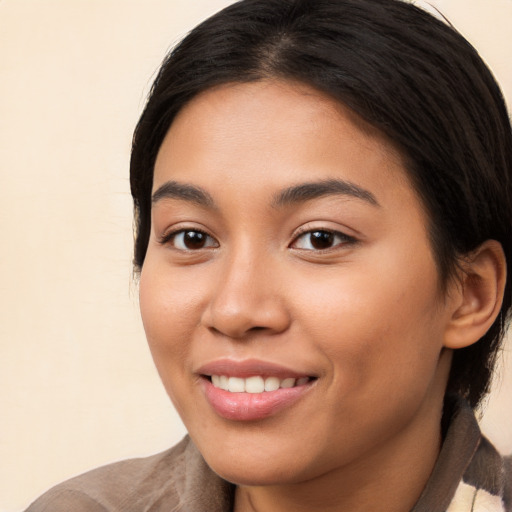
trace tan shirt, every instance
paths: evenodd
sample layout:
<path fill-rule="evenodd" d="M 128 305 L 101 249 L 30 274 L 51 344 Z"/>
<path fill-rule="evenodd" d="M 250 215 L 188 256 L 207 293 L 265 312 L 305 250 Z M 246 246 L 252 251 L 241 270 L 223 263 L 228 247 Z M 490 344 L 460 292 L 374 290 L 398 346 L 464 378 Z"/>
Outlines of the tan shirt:
<path fill-rule="evenodd" d="M 176 446 L 162 453 L 146 458 L 126 460 L 99 468 L 67 481 L 53 488 L 33 503 L 25 512 L 230 512 L 233 507 L 234 486 L 223 480 L 208 467 L 188 435 Z M 481 434 L 473 412 L 465 402 L 457 399 L 452 408 L 451 419 L 438 460 L 421 496 L 411 512 L 512 512 L 512 459 L 502 458 L 494 448 Z"/>

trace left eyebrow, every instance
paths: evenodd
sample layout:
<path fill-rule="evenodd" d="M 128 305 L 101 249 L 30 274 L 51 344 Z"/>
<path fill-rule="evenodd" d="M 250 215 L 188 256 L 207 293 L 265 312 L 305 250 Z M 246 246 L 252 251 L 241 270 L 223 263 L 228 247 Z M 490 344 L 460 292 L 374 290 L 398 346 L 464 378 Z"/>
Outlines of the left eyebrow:
<path fill-rule="evenodd" d="M 307 201 L 325 196 L 334 195 L 342 195 L 356 198 L 364 201 L 375 207 L 381 207 L 374 195 L 369 191 L 348 181 L 336 179 L 330 179 L 317 182 L 309 182 L 296 185 L 285 189 L 276 195 L 272 202 L 272 206 L 278 207 L 296 203 L 302 203 Z"/>
<path fill-rule="evenodd" d="M 164 199 L 176 199 L 194 203 L 200 206 L 212 209 L 216 208 L 213 198 L 208 192 L 201 188 L 193 185 L 172 181 L 168 181 L 157 189 L 152 196 L 152 201 L 153 205 L 158 202 Z"/>

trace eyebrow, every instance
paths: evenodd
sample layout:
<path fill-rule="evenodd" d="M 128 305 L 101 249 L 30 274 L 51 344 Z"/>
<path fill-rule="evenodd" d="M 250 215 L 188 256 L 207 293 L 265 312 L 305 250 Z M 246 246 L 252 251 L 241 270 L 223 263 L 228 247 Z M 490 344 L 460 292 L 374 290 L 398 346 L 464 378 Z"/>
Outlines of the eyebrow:
<path fill-rule="evenodd" d="M 380 207 L 376 197 L 369 191 L 353 183 L 344 180 L 336 179 L 330 179 L 317 182 L 302 183 L 285 189 L 275 196 L 272 202 L 273 207 L 278 207 L 298 203 L 302 203 L 314 199 L 330 195 L 343 195 L 352 197 L 363 200 L 373 206 Z"/>
<path fill-rule="evenodd" d="M 193 185 L 181 183 L 174 181 L 168 181 L 158 188 L 152 195 L 152 205 L 163 199 L 176 199 L 188 201 L 207 208 L 214 208 L 215 204 L 211 195 L 203 189 Z"/>
<path fill-rule="evenodd" d="M 338 179 L 330 179 L 316 182 L 303 183 L 289 187 L 276 194 L 272 201 L 272 207 L 279 207 L 296 203 L 300 203 L 325 196 L 332 195 L 344 195 L 365 201 L 373 206 L 381 207 L 373 194 L 369 191 L 359 186 L 347 181 Z M 163 199 L 177 199 L 191 202 L 203 207 L 210 208 L 215 208 L 216 206 L 212 196 L 208 192 L 201 188 L 190 184 L 181 183 L 174 181 L 168 181 L 159 187 L 152 195 L 152 203 L 154 204 Z"/>

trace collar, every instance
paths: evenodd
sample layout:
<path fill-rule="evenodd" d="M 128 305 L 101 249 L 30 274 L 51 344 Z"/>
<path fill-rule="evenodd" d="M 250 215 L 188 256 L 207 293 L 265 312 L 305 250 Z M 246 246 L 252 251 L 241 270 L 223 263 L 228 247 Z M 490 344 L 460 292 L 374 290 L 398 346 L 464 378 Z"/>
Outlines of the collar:
<path fill-rule="evenodd" d="M 505 477 L 502 458 L 489 441 L 482 436 L 473 411 L 465 400 L 458 396 L 447 396 L 444 409 L 448 426 L 443 444 L 437 461 L 422 494 L 411 512 L 505 512 L 506 508 L 502 498 L 505 493 Z"/>

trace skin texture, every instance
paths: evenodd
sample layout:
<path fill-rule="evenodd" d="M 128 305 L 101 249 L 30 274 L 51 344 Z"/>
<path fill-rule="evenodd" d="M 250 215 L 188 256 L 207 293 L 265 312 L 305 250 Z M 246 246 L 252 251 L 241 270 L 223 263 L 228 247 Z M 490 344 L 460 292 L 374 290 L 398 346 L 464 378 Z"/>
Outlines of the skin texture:
<path fill-rule="evenodd" d="M 199 187 L 211 197 L 208 205 L 189 198 L 161 197 L 153 204 L 151 237 L 140 279 L 141 312 L 150 348 L 165 388 L 206 461 L 221 477 L 238 484 L 235 510 L 380 510 L 407 511 L 414 505 L 432 469 L 440 447 L 440 418 L 452 349 L 474 342 L 499 305 L 499 248 L 487 248 L 475 259 L 497 284 L 484 289 L 449 284 L 447 295 L 443 295 L 429 242 L 424 211 L 407 178 L 401 156 L 390 142 L 338 103 L 307 86 L 283 82 L 265 81 L 247 84 L 230 84 L 208 91 L 193 99 L 178 115 L 161 146 L 155 166 L 154 192 L 170 181 Z M 316 379 L 295 404 L 256 422 L 221 418 L 207 401 L 198 368 L 221 359 L 235 361 L 254 359 L 281 365 Z M 376 201 L 339 193 L 276 205 L 275 197 L 290 186 L 336 179 L 346 181 L 370 193 Z M 337 231 L 328 250 L 314 249 L 308 231 Z M 184 246 L 182 230 L 205 232 L 203 246 Z M 474 310 L 482 314 L 480 331 L 467 317 Z"/>

